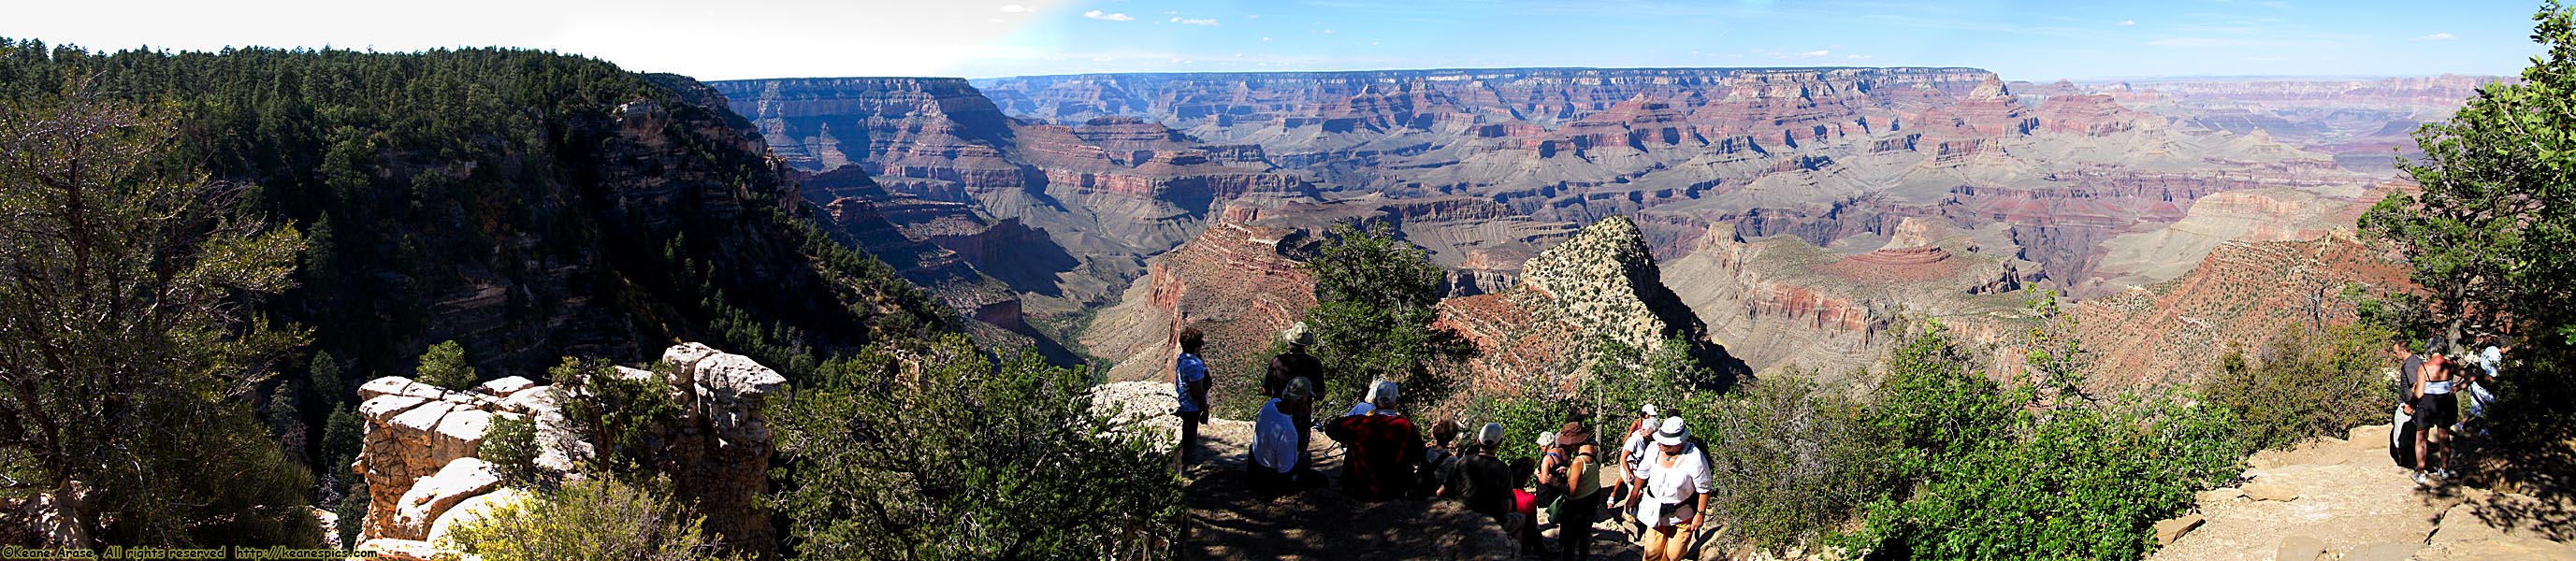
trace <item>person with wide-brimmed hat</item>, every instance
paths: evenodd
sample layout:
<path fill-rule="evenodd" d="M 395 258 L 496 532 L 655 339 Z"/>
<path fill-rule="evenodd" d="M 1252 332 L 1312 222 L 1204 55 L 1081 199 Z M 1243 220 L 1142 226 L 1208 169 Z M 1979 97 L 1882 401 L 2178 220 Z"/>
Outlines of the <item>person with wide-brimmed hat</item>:
<path fill-rule="evenodd" d="M 1559 528 L 1559 550 L 1565 560 L 1580 560 L 1589 558 L 1593 523 L 1601 506 L 1599 474 L 1598 447 L 1589 430 L 1579 421 L 1571 421 L 1555 432 L 1552 444 L 1555 449 L 1540 473 L 1542 487 L 1557 489 L 1558 498 L 1549 508 L 1551 521 Z"/>
<path fill-rule="evenodd" d="M 1655 447 L 1644 462 L 1641 488 L 1635 509 L 1636 517 L 1651 527 L 1646 536 L 1644 558 L 1649 561 L 1672 561 L 1680 559 L 1704 517 L 1707 495 L 1712 489 L 1711 474 L 1703 452 L 1689 438 L 1689 431 L 1680 417 L 1668 417 L 1661 422 L 1653 437 Z"/>

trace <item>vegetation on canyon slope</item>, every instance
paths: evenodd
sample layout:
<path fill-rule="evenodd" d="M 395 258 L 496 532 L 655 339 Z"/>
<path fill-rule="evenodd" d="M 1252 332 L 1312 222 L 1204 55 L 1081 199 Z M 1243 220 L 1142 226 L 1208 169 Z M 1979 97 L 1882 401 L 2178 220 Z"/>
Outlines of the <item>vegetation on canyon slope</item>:
<path fill-rule="evenodd" d="M 2465 344 L 2510 335 L 2519 340 L 2496 392 L 2503 401 L 2498 418 L 2505 438 L 2549 442 L 2571 431 L 2565 420 L 2576 413 L 2576 377 L 2567 366 L 2576 365 L 2576 256 L 2566 249 L 2576 245 L 2576 23 L 2576 10 L 2553 0 L 2537 13 L 2533 39 L 2545 48 L 2516 83 L 2489 84 L 2448 121 L 2425 126 L 2416 135 L 2424 157 L 2399 165 L 2423 187 L 2420 193 L 2394 195 L 2376 205 L 2359 220 L 2363 231 L 2403 254 L 2422 293 L 2412 324 L 2399 326 L 2412 336 L 2429 328 Z"/>

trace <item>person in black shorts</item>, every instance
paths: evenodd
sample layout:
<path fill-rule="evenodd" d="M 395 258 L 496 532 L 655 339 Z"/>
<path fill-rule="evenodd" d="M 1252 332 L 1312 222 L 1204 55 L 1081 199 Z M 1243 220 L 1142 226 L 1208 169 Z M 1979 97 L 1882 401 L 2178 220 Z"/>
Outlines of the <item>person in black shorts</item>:
<path fill-rule="evenodd" d="M 2417 430 L 2416 445 L 2416 472 L 2413 479 L 2419 484 L 2428 484 L 2427 472 L 2446 481 L 2454 476 L 2448 468 L 2453 455 L 2448 427 L 2457 422 L 2457 401 L 2454 392 L 2454 380 L 2461 364 L 2438 352 L 2431 352 L 2431 356 L 2423 366 L 2413 392 L 2416 398 L 2412 423 Z M 2438 457 L 2441 467 L 2437 470 L 2428 459 Z"/>

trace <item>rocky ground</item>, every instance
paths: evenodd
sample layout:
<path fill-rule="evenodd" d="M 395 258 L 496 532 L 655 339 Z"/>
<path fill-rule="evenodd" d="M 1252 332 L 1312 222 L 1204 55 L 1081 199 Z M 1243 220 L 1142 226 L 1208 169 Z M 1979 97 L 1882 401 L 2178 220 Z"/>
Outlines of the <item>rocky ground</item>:
<path fill-rule="evenodd" d="M 1450 500 L 1401 500 L 1371 503 L 1356 500 L 1329 486 L 1273 499 L 1244 492 L 1241 475 L 1252 438 L 1251 422 L 1215 418 L 1201 430 L 1202 442 L 1187 473 L 1187 531 L 1182 548 L 1185 559 L 1339 560 L 1404 559 L 1516 559 L 1513 541 L 1492 519 L 1466 510 Z M 1155 403 L 1169 403 L 1160 384 L 1135 382 L 1104 385 L 1096 391 L 1100 404 L 1127 403 L 1130 411 L 1167 419 L 1168 406 L 1152 408 Z M 1609 561 L 1633 561 L 1641 557 L 1626 529 L 1605 521 L 1590 529 L 1595 535 L 1594 558 Z M 1343 454 L 1337 444 L 1317 433 L 1312 452 L 1320 472 L 1338 475 Z M 1543 520 L 1542 532 L 1552 546 L 1561 530 Z M 1156 423 L 1174 429 L 1169 422 Z"/>
<path fill-rule="evenodd" d="M 2559 472 L 2570 452 L 2576 452 L 2576 441 L 2562 443 L 2560 450 L 2506 452 L 2489 445 L 2470 449 L 2468 457 L 2477 459 L 2455 485 L 2419 487 L 2386 454 L 2387 425 L 2357 427 L 2344 439 L 2326 439 L 2294 448 L 2256 453 L 2239 485 L 2201 493 L 2195 514 L 2159 524 L 2159 536 L 2172 541 L 2150 557 L 2151 561 L 2216 560 L 2576 560 L 2576 501 Z"/>

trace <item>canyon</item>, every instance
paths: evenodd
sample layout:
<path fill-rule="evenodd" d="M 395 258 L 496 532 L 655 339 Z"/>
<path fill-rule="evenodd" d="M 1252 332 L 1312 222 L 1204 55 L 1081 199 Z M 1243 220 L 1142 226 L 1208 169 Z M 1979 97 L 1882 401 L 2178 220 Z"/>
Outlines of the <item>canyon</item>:
<path fill-rule="evenodd" d="M 976 319 L 1062 342 L 1127 380 L 1153 376 L 1169 358 L 1171 333 L 1196 325 L 1233 348 L 1211 351 L 1214 369 L 1250 370 L 1273 336 L 1314 304 L 1299 265 L 1333 223 L 1382 223 L 1447 270 L 1457 325 L 1472 328 L 1508 315 L 1493 304 L 1529 287 L 1528 262 L 1606 218 L 1630 225 L 1698 335 L 1756 373 L 1798 368 L 1832 379 L 1870 365 L 1898 326 L 1930 318 L 1973 341 L 2008 345 L 2033 325 L 2026 289 L 2046 288 L 2064 296 L 2085 320 L 2134 327 L 2138 319 L 2101 311 L 2266 288 L 2187 280 L 2249 247 L 2308 255 L 2320 240 L 2352 239 L 2351 216 L 2403 181 L 2386 165 L 2405 130 L 2440 118 L 2492 78 L 2456 77 L 2348 81 L 2025 83 L 1972 68 L 1534 68 L 1277 73 L 1101 74 L 978 79 L 850 78 L 711 82 L 805 181 L 808 200 L 895 232 L 855 233 L 845 239 L 884 257 Z M 2346 250 L 2323 264 L 2351 283 L 2396 283 L 2364 254 Z M 2191 368 L 2201 360 L 2120 358 L 2118 368 Z M 2267 280 L 2308 282 L 2304 272 Z"/>

